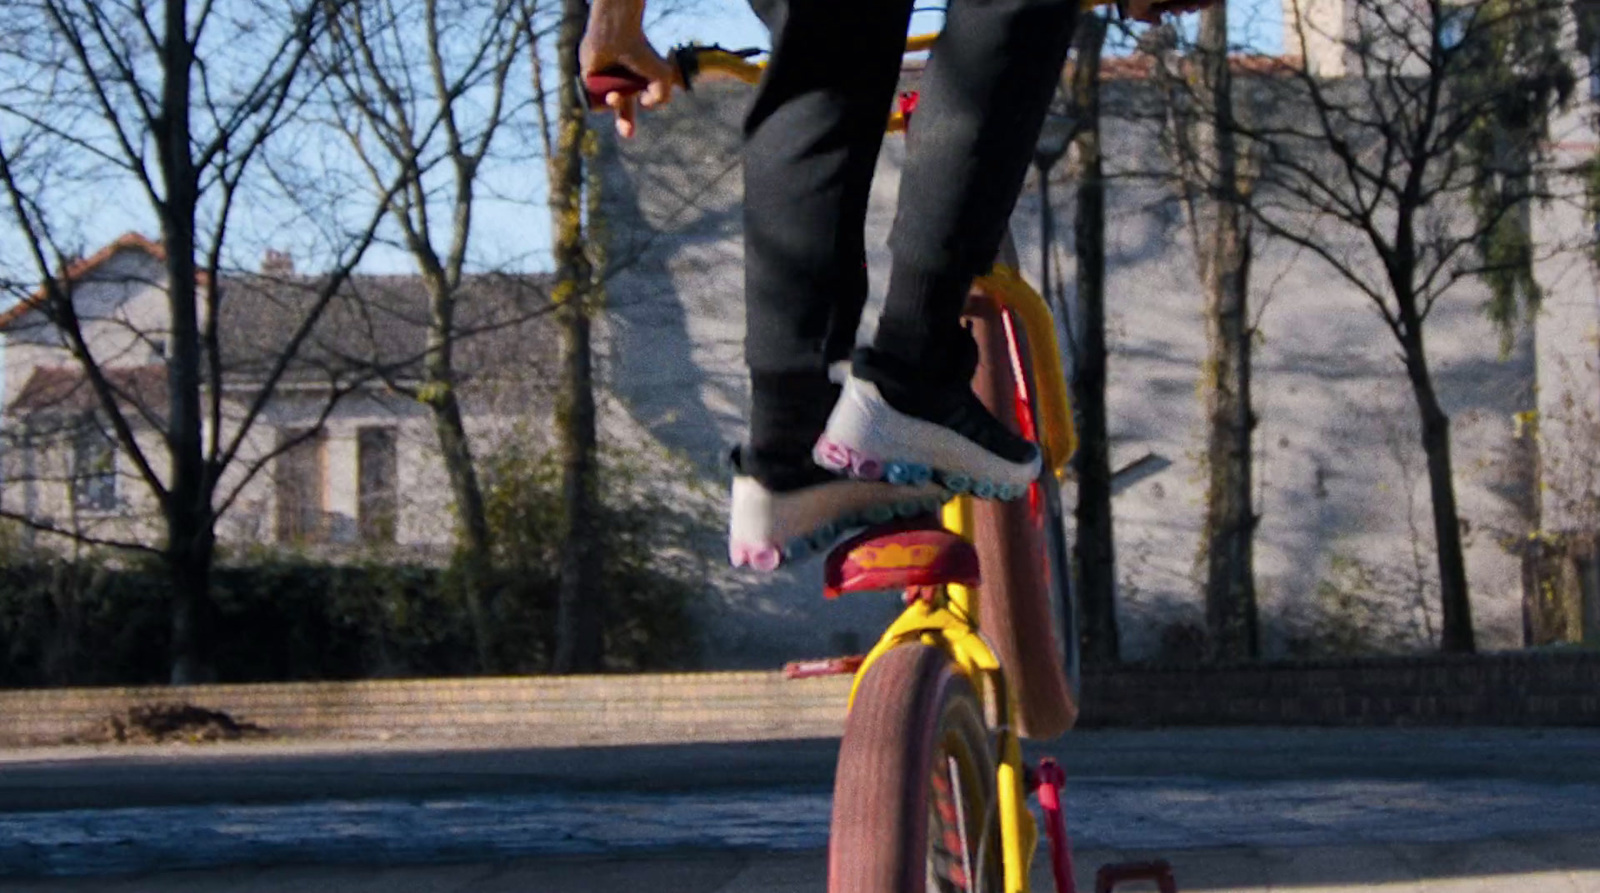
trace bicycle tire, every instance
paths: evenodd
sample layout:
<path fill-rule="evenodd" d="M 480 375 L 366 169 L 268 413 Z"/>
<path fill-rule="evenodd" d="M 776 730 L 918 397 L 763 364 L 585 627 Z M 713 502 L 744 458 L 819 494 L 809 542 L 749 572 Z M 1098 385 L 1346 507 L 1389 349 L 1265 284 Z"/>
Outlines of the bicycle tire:
<path fill-rule="evenodd" d="M 982 585 L 979 623 L 993 647 L 1016 694 L 1015 727 L 1024 738 L 1050 741 L 1072 728 L 1078 716 L 1077 694 L 1069 676 L 1074 643 L 1068 636 L 1071 616 L 1057 606 L 1071 594 L 1060 587 L 1071 577 L 1056 573 L 1056 537 L 1066 538 L 1062 523 L 1037 516 L 1031 498 L 1004 503 L 985 500 L 974 505 L 973 541 L 980 558 Z M 969 298 L 966 315 L 979 346 L 981 361 L 974 379 L 974 389 L 985 406 L 1015 433 L 1024 433 L 1016 410 L 1017 386 L 999 301 L 978 290 Z M 1032 376 L 1025 333 L 1018 328 L 1016 334 L 1025 373 Z M 1040 486 L 1054 486 L 1048 475 L 1041 475 Z M 1049 511 L 1048 499 L 1042 499 L 1039 508 Z"/>
<path fill-rule="evenodd" d="M 971 683 L 938 648 L 910 643 L 891 650 L 871 665 L 859 688 L 845 728 L 836 776 L 829 850 L 829 893 L 979 893 L 1002 890 L 994 747 Z M 957 778 L 941 792 L 936 778 Z"/>

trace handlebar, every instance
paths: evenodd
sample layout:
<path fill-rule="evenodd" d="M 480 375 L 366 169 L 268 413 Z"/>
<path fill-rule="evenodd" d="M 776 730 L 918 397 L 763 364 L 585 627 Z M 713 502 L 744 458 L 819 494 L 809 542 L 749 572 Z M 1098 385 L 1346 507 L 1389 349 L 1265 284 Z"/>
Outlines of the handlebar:
<path fill-rule="evenodd" d="M 681 85 L 687 90 L 693 90 L 694 81 L 703 75 L 730 77 L 751 84 L 759 83 L 765 64 L 749 61 L 763 51 L 756 49 L 729 50 L 716 46 L 690 44 L 674 48 L 668 56 L 679 72 Z M 583 84 L 591 109 L 605 110 L 607 95 L 614 93 L 632 97 L 648 88 L 648 81 L 637 73 L 619 65 L 588 75 Z M 1147 21 L 1158 21 L 1161 15 L 1191 12 L 1205 8 L 1223 0 L 1154 0 L 1141 18 Z M 937 32 L 908 37 L 905 53 L 923 52 L 931 49 L 938 37 Z M 1102 6 L 1115 6 L 1120 17 L 1129 17 L 1129 0 L 1081 0 L 1082 9 L 1088 10 Z M 890 131 L 904 129 L 903 115 L 897 113 L 890 121 Z"/>
<path fill-rule="evenodd" d="M 752 84 L 759 83 L 765 64 L 748 61 L 763 52 L 758 49 L 729 50 L 716 45 L 708 46 L 691 44 L 674 48 L 667 57 L 677 70 L 683 88 L 692 91 L 695 82 L 703 76 L 728 77 Z M 614 92 L 626 96 L 636 95 L 648 88 L 648 81 L 632 70 L 619 66 L 613 66 L 588 76 L 584 84 L 591 109 L 605 110 L 607 95 Z"/>
<path fill-rule="evenodd" d="M 667 57 L 678 71 L 680 84 L 691 92 L 696 81 L 704 77 L 736 80 L 753 85 L 760 82 L 766 63 L 750 61 L 763 52 L 757 49 L 730 50 L 717 46 L 690 44 L 673 49 Z M 606 96 L 612 92 L 631 97 L 648 88 L 648 81 L 637 73 L 622 67 L 611 67 L 590 75 L 583 83 L 591 109 L 606 110 Z M 890 116 L 888 132 L 902 132 L 914 103 L 901 102 L 900 110 Z M 922 51 L 931 47 L 937 35 L 927 34 L 908 38 L 907 53 Z"/>

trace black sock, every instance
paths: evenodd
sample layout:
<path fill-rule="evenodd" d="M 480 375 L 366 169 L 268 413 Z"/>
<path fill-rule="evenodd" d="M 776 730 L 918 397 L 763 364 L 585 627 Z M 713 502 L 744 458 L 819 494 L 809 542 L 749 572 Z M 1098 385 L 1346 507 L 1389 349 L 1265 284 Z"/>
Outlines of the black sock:
<path fill-rule="evenodd" d="M 812 463 L 812 451 L 838 398 L 840 387 L 828 379 L 825 372 L 764 372 L 752 371 L 752 400 L 749 447 L 741 453 L 743 470 L 771 489 L 783 491 L 814 484 L 833 476 Z"/>
<path fill-rule="evenodd" d="M 970 276 L 930 273 L 897 263 L 892 269 L 884 308 L 874 340 L 875 349 L 909 366 L 920 374 L 937 374 L 944 371 L 958 340 L 964 336 L 960 321 L 972 280 Z"/>

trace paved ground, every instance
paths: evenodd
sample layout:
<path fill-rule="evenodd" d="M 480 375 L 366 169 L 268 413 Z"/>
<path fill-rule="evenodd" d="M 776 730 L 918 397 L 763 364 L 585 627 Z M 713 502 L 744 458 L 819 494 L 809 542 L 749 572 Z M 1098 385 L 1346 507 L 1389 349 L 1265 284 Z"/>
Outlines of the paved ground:
<path fill-rule="evenodd" d="M 94 747 L 0 750 L 0 813 L 60 809 L 216 803 L 304 802 L 308 800 L 600 791 L 701 792 L 717 788 L 747 790 L 778 786 L 828 790 L 837 754 L 837 739 L 723 744 L 534 750 L 503 743 L 476 747 L 419 743 L 257 743 L 199 746 Z M 1600 784 L 1600 730 L 1440 729 L 1229 729 L 1152 731 L 1081 731 L 1030 753 L 1055 755 L 1075 778 L 1202 778 L 1220 781 L 1494 779 L 1538 784 Z"/>
<path fill-rule="evenodd" d="M 823 852 L 800 853 L 726 853 L 616 859 L 551 859 L 392 868 L 299 867 L 182 872 L 113 879 L 60 879 L 7 882 L 7 893 L 418 893 L 738 893 L 822 893 L 827 883 Z M 1181 891 L 1340 893 L 1377 890 L 1386 893 L 1600 893 L 1600 835 L 1519 842 L 1498 841 L 1470 846 L 1427 844 L 1266 850 L 1246 848 L 1165 852 Z M 1080 850 L 1076 878 L 1080 891 L 1092 891 L 1095 868 L 1108 862 L 1151 856 L 1144 852 Z M 1054 890 L 1043 859 L 1037 861 L 1032 882 L 1036 893 Z M 1151 886 L 1129 884 L 1116 889 L 1147 891 Z"/>
<path fill-rule="evenodd" d="M 671 890 L 698 891 L 820 890 L 835 741 L 564 751 L 329 745 L 0 752 L 0 889 L 125 891 L 384 890 Z M 1592 890 L 1600 893 L 1600 731 L 1230 730 L 1078 733 L 1050 749 L 1070 769 L 1069 813 L 1086 872 L 1120 851 L 1153 848 L 1173 855 L 1184 889 L 1339 889 L 1393 883 L 1410 890 Z"/>

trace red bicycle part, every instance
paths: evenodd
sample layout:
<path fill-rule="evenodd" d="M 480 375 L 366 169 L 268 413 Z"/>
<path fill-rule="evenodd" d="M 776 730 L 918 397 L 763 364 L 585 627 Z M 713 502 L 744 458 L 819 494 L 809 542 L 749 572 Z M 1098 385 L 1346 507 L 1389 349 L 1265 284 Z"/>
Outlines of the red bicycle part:
<path fill-rule="evenodd" d="M 891 591 L 952 584 L 976 587 L 980 579 L 978 555 L 972 545 L 960 537 L 932 524 L 936 519 L 907 521 L 868 530 L 842 543 L 831 551 L 825 562 L 824 596 L 831 600 L 849 592 Z"/>
<path fill-rule="evenodd" d="M 1065 773 L 1053 758 L 1045 758 L 1041 762 L 1037 775 L 1037 794 L 1044 817 L 1049 838 L 1051 862 L 1057 893 L 1076 893 L 1073 861 L 1070 842 L 1065 823 L 1061 795 L 1065 782 Z"/>
<path fill-rule="evenodd" d="M 1032 395 L 1028 386 L 1028 376 L 1022 360 L 1016 318 L 1012 311 L 1005 309 L 1000 314 L 1006 336 L 1008 350 L 1016 386 L 1015 411 L 1022 438 L 1038 443 Z M 1044 515 L 1043 494 L 1037 480 L 1029 484 L 1028 502 L 1033 521 L 1039 527 L 1045 522 Z"/>
<path fill-rule="evenodd" d="M 919 92 L 915 91 L 902 92 L 898 98 L 898 108 L 901 115 L 908 121 L 915 111 L 919 102 L 920 96 Z"/>
<path fill-rule="evenodd" d="M 636 95 L 649 87 L 648 80 L 630 69 L 620 66 L 613 66 L 587 76 L 584 82 L 587 98 L 591 109 L 598 110 L 607 108 L 606 97 L 613 92 L 628 96 Z"/>
<path fill-rule="evenodd" d="M 1169 865 L 1164 859 L 1151 862 L 1139 862 L 1112 864 L 1101 867 L 1097 874 L 1096 893 L 1112 893 L 1117 883 L 1124 881 L 1152 881 L 1156 883 L 1160 893 L 1177 893 L 1177 888 Z"/>
<path fill-rule="evenodd" d="M 864 662 L 865 656 L 849 656 L 843 657 L 789 662 L 785 665 L 784 672 L 786 679 L 795 680 L 841 675 L 854 675 Z"/>

